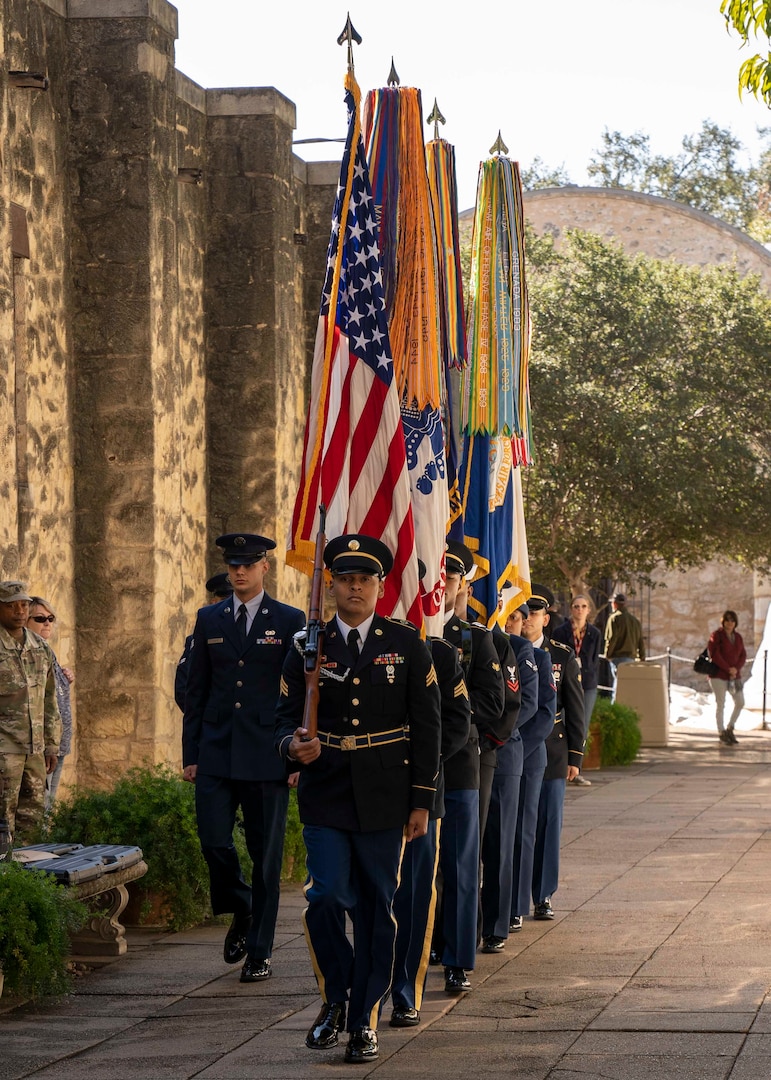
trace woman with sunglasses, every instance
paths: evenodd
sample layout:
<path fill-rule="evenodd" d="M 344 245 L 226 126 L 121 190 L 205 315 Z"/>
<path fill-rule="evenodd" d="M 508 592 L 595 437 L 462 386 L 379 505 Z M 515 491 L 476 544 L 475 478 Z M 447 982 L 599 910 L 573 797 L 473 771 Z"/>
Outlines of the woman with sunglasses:
<path fill-rule="evenodd" d="M 61 776 L 64 758 L 71 751 L 72 731 L 72 717 L 70 695 L 70 685 L 75 680 L 71 669 L 61 666 L 54 656 L 54 670 L 57 702 L 62 720 L 62 732 L 56 768 L 46 779 L 45 810 L 50 810 L 55 798 Z M 57 619 L 56 615 L 48 601 L 38 596 L 33 596 L 29 608 L 27 629 L 36 634 L 49 644 Z"/>
<path fill-rule="evenodd" d="M 599 674 L 599 654 L 601 646 L 601 636 L 599 630 L 590 622 L 591 602 L 585 595 L 576 595 L 571 602 L 570 617 L 554 630 L 552 637 L 574 650 L 581 666 L 581 678 L 584 695 L 585 711 L 585 734 L 588 733 L 589 724 L 598 692 Z"/>

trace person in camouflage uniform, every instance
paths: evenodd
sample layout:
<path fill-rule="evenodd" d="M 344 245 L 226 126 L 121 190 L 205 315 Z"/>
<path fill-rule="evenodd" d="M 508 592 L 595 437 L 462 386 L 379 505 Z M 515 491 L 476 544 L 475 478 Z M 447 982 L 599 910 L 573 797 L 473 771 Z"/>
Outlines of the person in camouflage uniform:
<path fill-rule="evenodd" d="M 21 581 L 0 581 L 0 820 L 5 819 L 17 843 L 41 823 L 43 817 L 46 774 L 55 770 L 61 733 L 61 721 L 56 698 L 53 651 L 43 640 L 25 628 L 31 598 Z"/>

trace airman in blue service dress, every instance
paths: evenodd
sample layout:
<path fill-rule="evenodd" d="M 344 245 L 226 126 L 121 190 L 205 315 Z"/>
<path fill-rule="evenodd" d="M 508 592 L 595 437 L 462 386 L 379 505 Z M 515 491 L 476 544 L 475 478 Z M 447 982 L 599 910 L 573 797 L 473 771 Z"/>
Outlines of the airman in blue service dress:
<path fill-rule="evenodd" d="M 332 576 L 331 589 L 338 611 L 326 627 L 320 673 L 317 736 L 309 741 L 301 724 L 306 694 L 301 650 L 293 650 L 285 661 L 276 716 L 276 747 L 291 769 L 299 767 L 298 802 L 307 853 L 305 933 L 323 1004 L 318 1018 L 306 1036 L 306 1045 L 317 1050 L 335 1046 L 344 1025 L 350 1034 L 344 1057 L 351 1062 L 365 1062 L 378 1056 L 377 1024 L 382 1002 L 391 986 L 396 926 L 392 911 L 404 843 L 425 835 L 435 799 L 440 755 L 440 693 L 430 652 L 413 626 L 375 615 L 375 605 L 383 593 L 383 579 L 392 566 L 392 555 L 381 541 L 362 535 L 345 535 L 329 541 L 323 558 Z M 353 923 L 353 946 L 346 937 L 346 911 Z"/>
<path fill-rule="evenodd" d="M 201 847 L 209 869 L 213 913 L 233 913 L 233 921 L 225 939 L 224 958 L 230 964 L 246 958 L 240 978 L 248 983 L 270 976 L 272 947 L 279 901 L 281 867 L 288 801 L 287 776 L 274 748 L 274 714 L 283 662 L 305 620 L 304 612 L 274 600 L 263 589 L 263 579 L 268 569 L 267 552 L 275 547 L 275 541 L 255 534 L 236 533 L 218 537 L 234 589 L 234 595 L 199 610 L 189 654 L 183 723 L 183 776 L 195 784 L 197 822 Z M 232 838 L 239 805 L 243 814 L 246 843 L 253 862 L 251 886 L 245 883 Z"/>

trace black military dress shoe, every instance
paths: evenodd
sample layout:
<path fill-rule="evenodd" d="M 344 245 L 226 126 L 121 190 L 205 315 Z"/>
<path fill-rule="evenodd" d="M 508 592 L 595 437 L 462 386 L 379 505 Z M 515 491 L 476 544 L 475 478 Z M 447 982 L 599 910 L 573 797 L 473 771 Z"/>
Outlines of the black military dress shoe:
<path fill-rule="evenodd" d="M 247 957 L 242 969 L 240 976 L 240 982 L 245 983 L 250 983 L 260 981 L 268 978 L 272 974 L 271 967 L 271 960 L 267 958 L 262 959 L 258 958 Z"/>
<path fill-rule="evenodd" d="M 542 903 L 535 904 L 534 909 L 534 919 L 539 920 L 548 920 L 554 918 L 554 914 L 549 897 L 546 897 Z"/>
<path fill-rule="evenodd" d="M 246 956 L 247 948 L 246 940 L 251 924 L 251 916 L 233 917 L 231 925 L 225 937 L 223 955 L 226 963 L 233 964 L 240 962 Z"/>
<path fill-rule="evenodd" d="M 505 945 L 505 939 L 497 936 L 490 936 L 483 939 L 481 947 L 482 953 L 492 954 L 503 952 Z"/>
<path fill-rule="evenodd" d="M 307 1047 L 315 1049 L 326 1049 L 335 1047 L 338 1043 L 338 1033 L 345 1025 L 346 1007 L 344 1002 L 332 1002 L 323 1005 L 313 1025 L 306 1036 L 305 1043 Z"/>
<path fill-rule="evenodd" d="M 396 1028 L 400 1028 L 416 1026 L 420 1023 L 420 1013 L 414 1008 L 398 1005 L 393 1008 L 390 1020 L 390 1026 Z"/>
<path fill-rule="evenodd" d="M 445 967 L 445 992 L 452 994 L 457 994 L 471 990 L 471 984 L 467 977 L 463 968 L 457 967 Z"/>
<path fill-rule="evenodd" d="M 354 1029 L 350 1034 L 349 1041 L 346 1047 L 344 1058 L 345 1062 L 354 1063 L 366 1062 L 378 1058 L 378 1038 L 375 1030 L 368 1028 Z"/>

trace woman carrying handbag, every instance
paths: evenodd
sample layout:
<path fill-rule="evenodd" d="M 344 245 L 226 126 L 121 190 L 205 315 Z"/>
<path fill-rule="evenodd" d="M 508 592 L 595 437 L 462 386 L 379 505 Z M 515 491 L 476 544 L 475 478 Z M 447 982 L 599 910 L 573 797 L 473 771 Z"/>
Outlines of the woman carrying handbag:
<path fill-rule="evenodd" d="M 716 700 L 716 722 L 720 741 L 728 745 L 736 744 L 738 741 L 734 733 L 735 723 L 744 706 L 741 672 L 746 659 L 746 653 L 743 640 L 737 629 L 738 623 L 736 612 L 726 609 L 721 620 L 721 627 L 713 632 L 709 640 L 708 649 L 710 658 L 719 670 L 709 678 Z M 726 693 L 730 694 L 733 700 L 733 709 L 726 729 L 723 722 Z"/>

